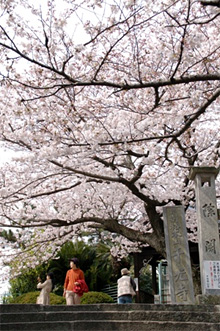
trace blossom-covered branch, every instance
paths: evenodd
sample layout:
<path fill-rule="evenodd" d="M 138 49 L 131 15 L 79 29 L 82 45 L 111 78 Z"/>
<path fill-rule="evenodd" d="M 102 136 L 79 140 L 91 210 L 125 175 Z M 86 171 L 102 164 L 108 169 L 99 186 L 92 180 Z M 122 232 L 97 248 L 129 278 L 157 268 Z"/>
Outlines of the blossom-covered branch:
<path fill-rule="evenodd" d="M 111 239 L 114 246 L 113 253 L 122 257 L 149 244 L 165 257 L 163 219 L 163 207 L 182 204 L 185 208 L 188 240 L 197 241 L 197 229 L 194 187 L 188 176 L 191 167 L 205 165 L 219 168 L 220 145 L 219 116 L 220 83 L 220 19 L 218 2 L 178 0 L 132 1 L 108 1 L 82 0 L 80 7 L 73 0 L 56 0 L 39 5 L 26 0 L 18 4 L 17 0 L 6 0 L 0 4 L 1 23 L 0 28 L 0 81 L 1 87 L 0 110 L 0 141 L 3 147 L 14 155 L 10 160 L 1 164 L 0 173 L 0 224 L 2 228 L 11 227 L 18 242 L 17 266 L 28 267 L 51 258 L 66 241 L 74 240 L 85 233 L 91 237 L 98 230 L 102 240 Z M 216 181 L 217 201 L 219 205 L 220 183 L 218 177 Z"/>

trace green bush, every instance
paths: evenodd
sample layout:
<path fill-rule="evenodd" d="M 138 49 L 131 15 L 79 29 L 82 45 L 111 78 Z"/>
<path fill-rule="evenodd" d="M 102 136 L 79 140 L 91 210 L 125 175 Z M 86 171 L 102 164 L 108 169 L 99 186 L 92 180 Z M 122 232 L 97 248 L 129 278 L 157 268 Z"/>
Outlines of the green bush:
<path fill-rule="evenodd" d="M 81 304 L 88 304 L 105 303 L 114 303 L 114 301 L 112 297 L 105 293 L 101 292 L 89 291 L 91 292 L 85 293 L 84 293 L 81 299 Z"/>
<path fill-rule="evenodd" d="M 61 305 L 66 304 L 66 299 L 64 297 L 57 295 L 53 293 L 50 293 L 50 304 L 53 305 Z"/>
<path fill-rule="evenodd" d="M 40 292 L 38 291 L 34 291 L 36 292 L 29 292 L 21 295 L 15 298 L 10 300 L 10 303 L 17 304 L 35 304 L 38 296 L 39 296 Z M 53 293 L 50 293 L 50 304 L 53 305 L 61 305 L 66 303 L 65 298 L 57 295 Z"/>

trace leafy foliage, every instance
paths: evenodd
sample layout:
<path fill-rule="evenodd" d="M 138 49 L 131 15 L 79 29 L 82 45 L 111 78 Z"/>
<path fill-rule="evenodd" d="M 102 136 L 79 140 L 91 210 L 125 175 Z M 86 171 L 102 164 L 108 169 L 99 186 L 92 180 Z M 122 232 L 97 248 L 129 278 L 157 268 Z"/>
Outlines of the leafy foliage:
<path fill-rule="evenodd" d="M 140 270 L 140 281 L 139 279 L 140 285 L 140 289 L 145 292 L 149 294 L 152 294 L 152 271 L 150 269 L 149 265 L 144 267 Z"/>

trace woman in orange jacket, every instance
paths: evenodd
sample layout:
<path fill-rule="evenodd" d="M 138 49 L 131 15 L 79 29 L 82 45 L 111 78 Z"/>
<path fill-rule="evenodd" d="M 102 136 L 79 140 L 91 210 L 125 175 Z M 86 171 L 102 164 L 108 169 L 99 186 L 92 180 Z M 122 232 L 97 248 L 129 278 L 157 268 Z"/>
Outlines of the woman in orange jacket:
<path fill-rule="evenodd" d="M 65 280 L 64 285 L 64 290 L 63 295 L 66 299 L 66 303 L 67 305 L 80 304 L 80 296 L 78 293 L 74 292 L 76 289 L 76 287 L 80 286 L 80 280 L 86 281 L 84 275 L 83 271 L 79 268 L 79 261 L 77 258 L 73 258 L 71 259 L 70 260 L 70 267 L 71 269 L 67 271 Z"/>

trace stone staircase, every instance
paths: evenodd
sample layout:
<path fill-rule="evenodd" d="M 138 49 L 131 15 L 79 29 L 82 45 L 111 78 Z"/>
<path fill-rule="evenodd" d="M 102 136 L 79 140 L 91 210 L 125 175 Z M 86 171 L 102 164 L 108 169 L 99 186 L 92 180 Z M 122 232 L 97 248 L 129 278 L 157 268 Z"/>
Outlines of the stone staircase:
<path fill-rule="evenodd" d="M 48 306 L 24 304 L 23 305 L 15 304 L 0 305 L 0 331 L 38 330 L 51 331 L 57 330 L 62 331 L 77 331 L 81 330 L 88 331 L 92 330 L 113 331 L 171 331 L 176 331 L 180 330 L 189 331 L 220 331 L 220 305 L 172 305 L 150 304 L 124 304 L 126 305 L 110 304 L 78 305 L 70 306 Z"/>

